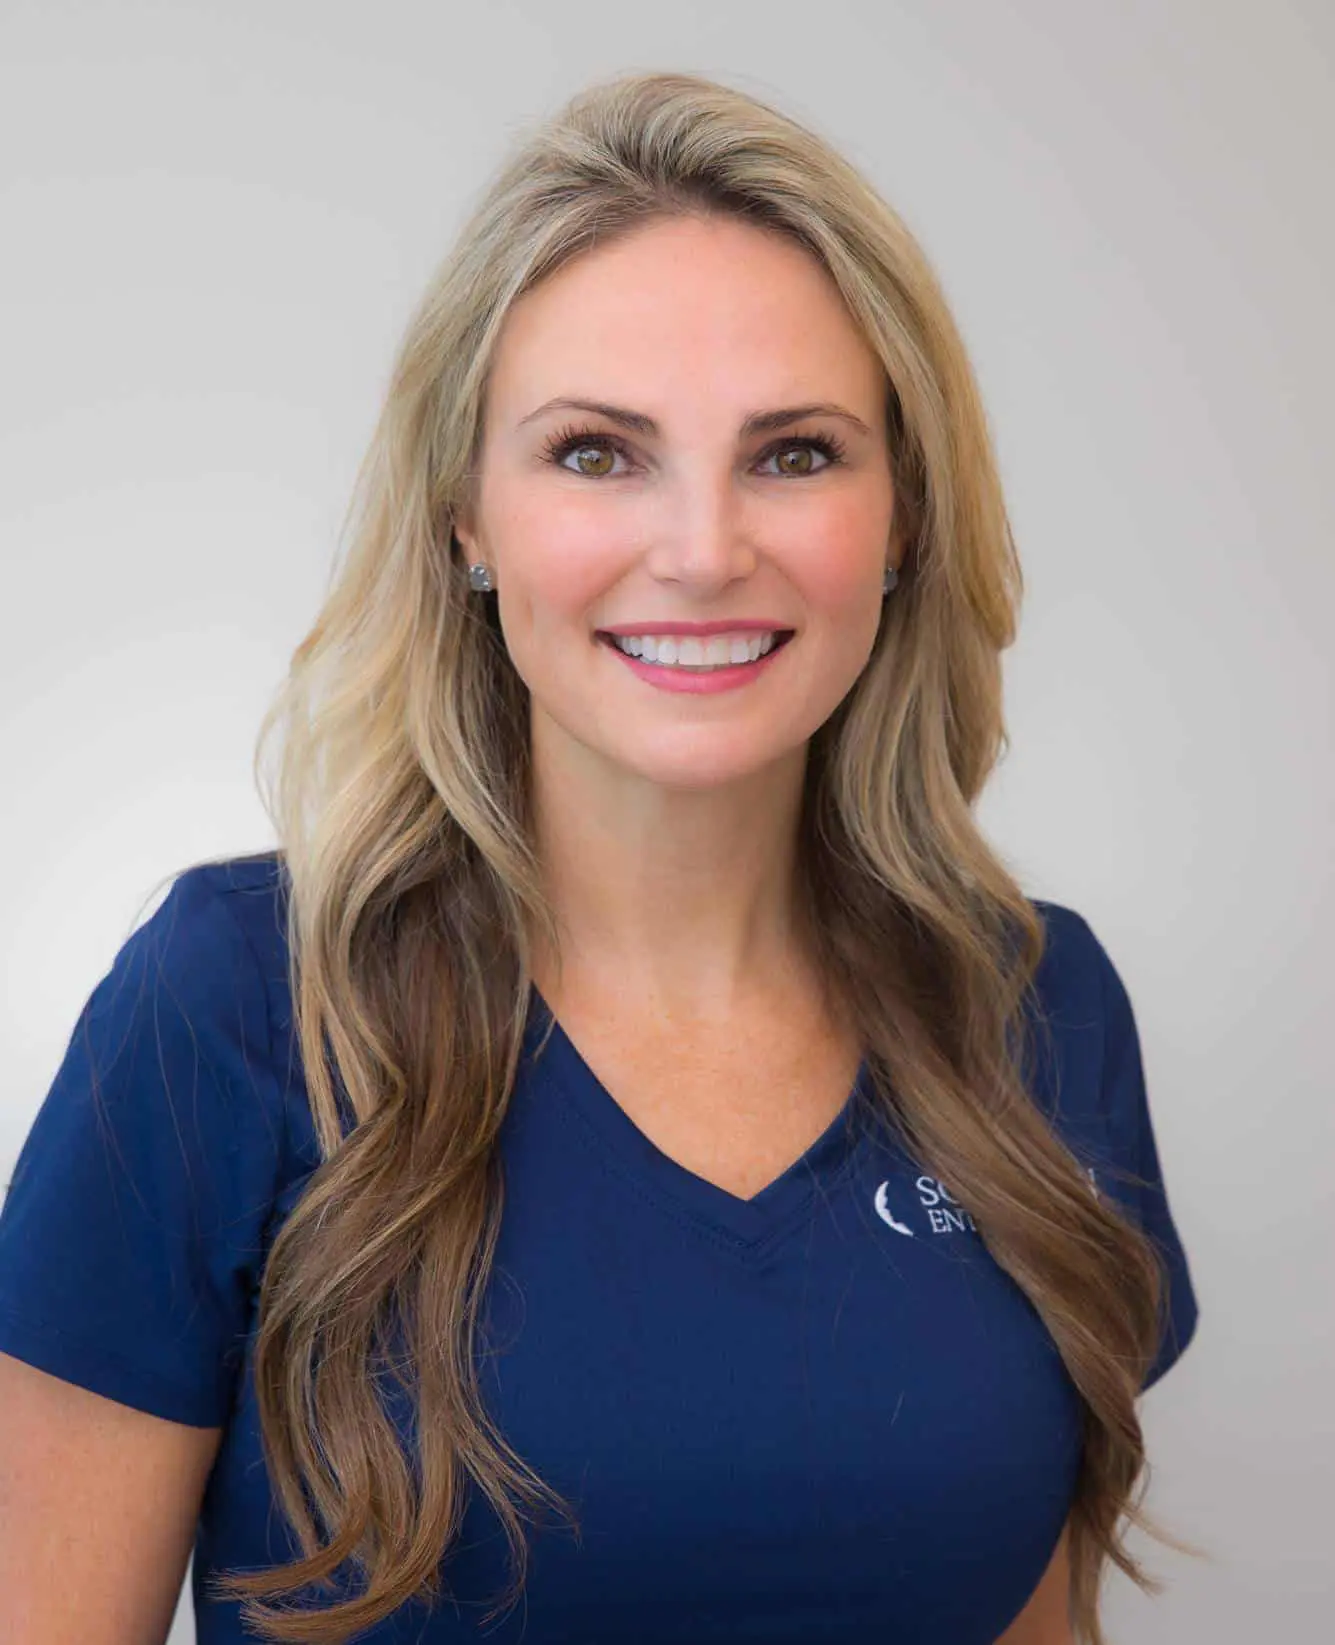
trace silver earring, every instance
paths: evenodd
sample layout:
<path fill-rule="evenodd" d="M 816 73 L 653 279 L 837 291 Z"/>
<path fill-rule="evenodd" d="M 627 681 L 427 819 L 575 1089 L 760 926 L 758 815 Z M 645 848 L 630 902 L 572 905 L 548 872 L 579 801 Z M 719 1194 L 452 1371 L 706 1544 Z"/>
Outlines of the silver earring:
<path fill-rule="evenodd" d="M 480 562 L 469 566 L 469 574 L 470 588 L 477 592 L 490 592 L 494 590 L 488 567 Z"/>
<path fill-rule="evenodd" d="M 892 566 L 887 566 L 885 573 L 883 585 L 883 597 L 888 594 L 898 585 L 898 570 Z"/>

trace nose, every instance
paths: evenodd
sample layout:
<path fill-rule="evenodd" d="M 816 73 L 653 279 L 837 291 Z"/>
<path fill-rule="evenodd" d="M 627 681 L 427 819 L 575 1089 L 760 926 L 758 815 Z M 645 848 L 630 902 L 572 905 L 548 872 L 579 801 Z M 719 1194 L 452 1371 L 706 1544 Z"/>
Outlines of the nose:
<path fill-rule="evenodd" d="M 758 558 L 744 525 L 742 503 L 730 474 L 717 477 L 699 478 L 675 487 L 646 559 L 649 572 L 660 581 L 675 583 L 696 596 L 707 595 L 753 573 Z"/>

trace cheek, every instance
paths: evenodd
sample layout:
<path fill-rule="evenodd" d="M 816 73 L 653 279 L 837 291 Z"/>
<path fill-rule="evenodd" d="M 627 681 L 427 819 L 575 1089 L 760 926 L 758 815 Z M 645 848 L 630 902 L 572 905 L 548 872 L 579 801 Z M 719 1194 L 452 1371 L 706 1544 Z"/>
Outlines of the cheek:
<path fill-rule="evenodd" d="M 783 531 L 784 566 L 788 576 L 812 611 L 836 618 L 867 604 L 869 586 L 879 592 L 888 550 L 889 506 L 867 497 L 825 498 L 823 507 L 787 521 Z"/>
<path fill-rule="evenodd" d="M 506 645 L 523 681 L 544 697 L 558 690 L 568 671 L 559 661 L 562 648 L 569 648 L 576 627 L 591 635 L 589 611 L 626 567 L 626 539 L 576 499 L 515 497 L 492 514 L 492 531 L 500 569 L 498 604 Z"/>

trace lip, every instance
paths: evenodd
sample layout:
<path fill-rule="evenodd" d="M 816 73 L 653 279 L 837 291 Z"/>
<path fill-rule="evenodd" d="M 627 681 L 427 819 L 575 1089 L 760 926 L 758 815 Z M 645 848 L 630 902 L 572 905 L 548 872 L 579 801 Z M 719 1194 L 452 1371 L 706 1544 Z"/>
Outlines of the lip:
<path fill-rule="evenodd" d="M 785 633 L 794 632 L 793 627 L 774 620 L 740 619 L 703 622 L 651 622 L 623 624 L 597 629 L 596 633 L 621 637 L 636 636 L 658 636 L 662 635 L 705 636 L 723 633 L 762 632 Z"/>

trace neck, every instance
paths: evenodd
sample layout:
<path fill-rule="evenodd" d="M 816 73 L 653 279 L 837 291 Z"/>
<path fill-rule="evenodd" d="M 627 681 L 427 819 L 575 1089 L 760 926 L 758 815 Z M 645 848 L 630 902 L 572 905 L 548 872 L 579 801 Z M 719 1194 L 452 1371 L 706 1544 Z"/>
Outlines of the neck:
<path fill-rule="evenodd" d="M 565 737 L 546 733 L 535 720 L 532 763 L 535 830 L 545 883 L 561 932 L 559 955 L 540 951 L 534 957 L 534 980 L 551 1005 L 565 987 L 594 991 L 600 999 L 635 1001 L 651 1013 L 705 1022 L 725 1020 L 752 1000 L 800 988 L 804 975 L 796 909 L 796 849 L 806 752 L 805 745 L 781 761 L 729 783 L 706 788 L 673 788 L 608 764 Z"/>

